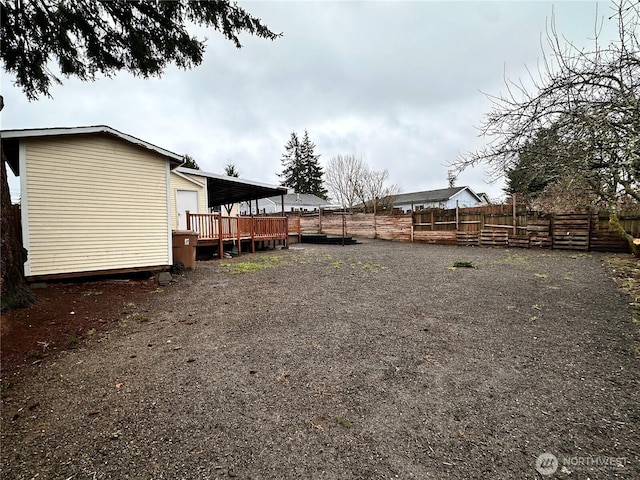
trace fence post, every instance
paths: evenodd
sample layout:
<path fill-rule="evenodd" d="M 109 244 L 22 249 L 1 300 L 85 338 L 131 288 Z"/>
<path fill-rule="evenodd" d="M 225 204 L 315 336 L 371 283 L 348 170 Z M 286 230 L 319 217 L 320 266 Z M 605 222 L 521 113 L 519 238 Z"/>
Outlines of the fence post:
<path fill-rule="evenodd" d="M 434 216 L 434 212 L 432 208 L 430 212 L 431 216 L 431 223 L 430 221 L 431 230 L 434 230 L 435 225 L 434 224 L 435 221 Z"/>
<path fill-rule="evenodd" d="M 513 236 L 517 236 L 517 228 L 516 207 L 516 195 L 514 192 L 512 195 L 512 220 L 513 232 Z"/>
<path fill-rule="evenodd" d="M 456 200 L 456 207 L 455 211 L 456 215 L 456 233 L 459 229 L 459 200 Z"/>
<path fill-rule="evenodd" d="M 376 209 L 377 203 L 377 199 L 374 198 L 373 210 L 374 230 L 374 239 L 377 238 L 377 230 L 376 219 L 377 207 Z"/>
<path fill-rule="evenodd" d="M 285 249 L 289 249 L 289 232 L 288 217 L 284 215 L 284 230 L 285 234 L 284 245 Z"/>
<path fill-rule="evenodd" d="M 415 221 L 414 212 L 411 212 L 411 221 L 410 240 L 412 242 L 414 242 L 414 237 Z"/>
<path fill-rule="evenodd" d="M 186 213 L 186 230 L 191 230 L 191 219 L 190 215 L 191 215 L 189 211 L 188 210 L 184 213 Z"/>

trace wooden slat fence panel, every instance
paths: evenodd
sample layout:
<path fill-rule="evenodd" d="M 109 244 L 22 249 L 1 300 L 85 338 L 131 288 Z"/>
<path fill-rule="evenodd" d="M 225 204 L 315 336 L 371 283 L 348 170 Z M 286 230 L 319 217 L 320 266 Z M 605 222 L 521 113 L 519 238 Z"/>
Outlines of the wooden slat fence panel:
<path fill-rule="evenodd" d="M 354 214 L 344 216 L 346 223 L 346 230 L 345 234 L 349 236 L 353 235 L 366 238 L 375 238 L 374 218 L 374 214 Z M 334 234 L 338 235 L 342 235 L 342 223 L 341 218 L 338 218 L 338 226 Z M 337 217 L 342 217 L 341 215 L 337 215 Z"/>
<path fill-rule="evenodd" d="M 574 213 L 570 214 L 555 214 L 552 226 L 552 234 L 553 248 L 573 250 L 587 251 L 589 247 L 589 236 L 591 219 L 588 213 L 581 214 Z"/>
<path fill-rule="evenodd" d="M 301 233 L 301 220 L 299 216 L 289 216 L 288 219 L 288 231 L 289 235 L 297 235 Z"/>
<path fill-rule="evenodd" d="M 504 230 L 482 230 L 480 233 L 480 246 L 504 247 L 508 247 L 508 231 Z"/>
<path fill-rule="evenodd" d="M 527 235 L 520 235 L 514 236 L 512 235 L 508 237 L 508 246 L 511 248 L 530 248 L 530 237 Z"/>
<path fill-rule="evenodd" d="M 411 239 L 412 217 L 408 215 L 395 215 L 391 216 L 380 216 L 376 217 L 376 238 L 387 240 L 410 241 Z"/>
<path fill-rule="evenodd" d="M 621 225 L 626 232 L 636 238 L 640 238 L 640 212 L 620 212 L 617 216 Z M 601 212 L 598 214 L 599 218 L 599 223 L 600 227 L 609 230 L 609 212 Z"/>
<path fill-rule="evenodd" d="M 311 215 L 300 215 L 300 228 L 302 233 L 321 233 L 320 222 L 320 218 L 319 214 L 315 214 Z"/>
<path fill-rule="evenodd" d="M 607 211 L 603 213 L 594 213 L 591 217 L 591 232 L 589 242 L 589 249 L 592 251 L 630 253 L 630 249 L 627 240 L 611 229 L 609 222 L 609 215 Z M 625 231 L 632 231 L 633 225 L 629 225 L 630 229 Z"/>
<path fill-rule="evenodd" d="M 343 232 L 343 221 L 345 222 L 345 226 L 346 234 L 349 235 L 348 219 L 346 219 L 344 215 L 322 215 L 322 228 L 319 233 L 331 235 L 337 235 L 341 236 Z"/>
<path fill-rule="evenodd" d="M 413 213 L 413 221 L 416 231 L 433 230 L 456 230 L 456 214 L 455 209 L 451 210 L 439 209 L 430 209 Z"/>
<path fill-rule="evenodd" d="M 429 231 L 418 231 L 414 232 L 414 241 L 421 242 L 436 244 L 456 244 L 457 240 L 457 231 L 442 230 L 438 231 L 438 230 L 433 231 L 427 230 Z"/>
<path fill-rule="evenodd" d="M 480 231 L 460 231 L 457 235 L 457 245 L 464 246 L 480 246 Z"/>
<path fill-rule="evenodd" d="M 551 221 L 547 219 L 531 220 L 527 226 L 527 232 L 529 239 L 529 244 L 531 248 L 552 248 L 551 229 Z"/>
<path fill-rule="evenodd" d="M 412 240 L 420 242 L 529 248 L 556 248 L 585 251 L 589 249 L 597 251 L 627 251 L 626 242 L 609 229 L 608 214 L 592 215 L 587 213 L 547 214 L 517 208 L 514 222 L 512 205 L 492 205 L 483 207 L 463 208 L 455 209 L 432 209 L 406 214 L 374 217 L 372 213 L 347 215 L 324 212 L 320 215 L 303 215 L 299 218 L 302 233 L 318 233 L 342 235 L 343 231 L 342 223 L 344 218 L 347 236 L 396 240 Z M 640 213 L 619 217 L 624 228 L 633 235 L 640 236 L 633 228 L 640 229 Z"/>

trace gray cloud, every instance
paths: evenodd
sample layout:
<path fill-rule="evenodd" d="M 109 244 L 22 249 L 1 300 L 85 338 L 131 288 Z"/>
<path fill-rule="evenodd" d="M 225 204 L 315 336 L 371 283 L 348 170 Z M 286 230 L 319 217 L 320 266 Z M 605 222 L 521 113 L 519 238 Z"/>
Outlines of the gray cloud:
<path fill-rule="evenodd" d="M 1 82 L 6 105 L 1 128 L 18 128 L 106 124 L 178 153 L 192 155 L 204 169 L 220 173 L 228 160 L 236 164 L 245 178 L 277 184 L 281 153 L 291 132 L 308 129 L 323 162 L 338 154 L 358 154 L 375 169 L 389 169 L 392 181 L 407 191 L 443 187 L 446 183 L 446 164 L 459 154 L 482 146 L 475 127 L 491 104 L 480 91 L 496 94 L 502 90 L 505 64 L 510 78 L 526 77 L 525 65 L 535 68 L 540 52 L 540 37 L 553 6 L 546 2 L 241 2 L 243 6 L 285 36 L 273 42 L 243 36 L 244 49 L 237 50 L 214 32 L 198 30 L 209 42 L 203 65 L 187 72 L 171 67 L 162 78 L 145 80 L 125 74 L 87 84 L 71 78 L 52 90 L 54 98 L 29 103 L 4 73 Z M 563 2 L 555 5 L 559 30 L 581 45 L 593 34 L 595 3 Z M 499 197 L 502 184 L 486 185 L 482 168 L 465 173 L 458 182 Z M 607 14 L 607 3 L 600 5 L 600 14 Z"/>

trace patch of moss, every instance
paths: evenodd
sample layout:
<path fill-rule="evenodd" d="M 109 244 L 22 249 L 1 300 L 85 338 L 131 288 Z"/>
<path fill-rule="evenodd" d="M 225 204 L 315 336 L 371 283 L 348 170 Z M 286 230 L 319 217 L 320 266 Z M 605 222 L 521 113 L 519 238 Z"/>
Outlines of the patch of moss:
<path fill-rule="evenodd" d="M 470 261 L 455 261 L 453 265 L 454 268 L 471 268 L 475 269 L 479 268 L 472 262 Z"/>
<path fill-rule="evenodd" d="M 336 423 L 337 423 L 343 427 L 346 428 L 351 428 L 352 424 L 352 422 L 345 418 L 340 416 L 339 416 L 335 418 Z"/>
<path fill-rule="evenodd" d="M 239 262 L 237 263 L 230 263 L 222 264 L 221 266 L 228 269 L 229 273 L 233 274 L 252 273 L 269 267 L 265 263 L 248 262 Z"/>

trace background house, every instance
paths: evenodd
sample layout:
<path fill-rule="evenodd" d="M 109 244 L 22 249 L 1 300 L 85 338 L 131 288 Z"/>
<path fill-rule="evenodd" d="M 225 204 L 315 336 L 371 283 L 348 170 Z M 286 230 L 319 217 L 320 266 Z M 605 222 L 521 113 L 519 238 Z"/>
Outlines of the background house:
<path fill-rule="evenodd" d="M 169 193 L 170 172 L 182 162 L 181 156 L 106 126 L 85 127 L 15 130 L 2 131 L 2 142 L 8 163 L 14 174 L 20 177 L 21 193 L 21 218 L 23 245 L 29 252 L 24 268 L 28 280 L 165 268 L 172 264 L 172 247 Z"/>
<path fill-rule="evenodd" d="M 488 205 L 492 203 L 487 193 L 483 192 L 479 193 L 477 193 L 478 197 L 481 199 L 482 203 Z"/>
<path fill-rule="evenodd" d="M 312 212 L 328 208 L 341 208 L 337 205 L 330 204 L 330 202 L 315 195 L 310 194 L 288 193 L 289 194 L 275 196 L 264 198 L 258 200 L 258 211 L 262 214 L 277 214 L 283 212 Z M 246 214 L 257 213 L 254 204 L 250 208 L 248 202 L 244 202 L 240 207 L 241 214 Z"/>
<path fill-rule="evenodd" d="M 415 211 L 430 208 L 441 208 L 448 209 L 455 208 L 457 203 L 460 208 L 477 206 L 486 204 L 486 201 L 477 194 L 468 186 L 457 187 L 408 193 L 399 194 L 393 197 L 393 208 L 407 212 Z"/>

